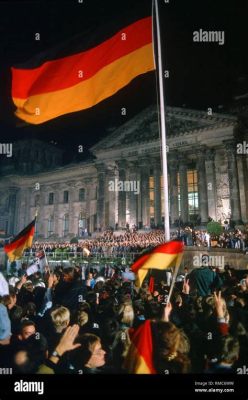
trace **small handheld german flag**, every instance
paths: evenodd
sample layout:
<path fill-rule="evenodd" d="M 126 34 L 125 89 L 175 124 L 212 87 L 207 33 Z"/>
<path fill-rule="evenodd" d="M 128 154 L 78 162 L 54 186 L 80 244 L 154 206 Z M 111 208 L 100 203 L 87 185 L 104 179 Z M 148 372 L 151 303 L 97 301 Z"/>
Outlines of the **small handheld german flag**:
<path fill-rule="evenodd" d="M 26 249 L 32 246 L 33 239 L 35 231 L 35 228 L 36 216 L 35 219 L 26 227 L 8 244 L 4 245 L 4 250 L 8 257 L 11 262 L 21 258 L 24 251 Z"/>
<path fill-rule="evenodd" d="M 178 267 L 180 264 L 182 259 L 184 247 L 183 242 L 179 241 L 171 241 L 157 246 L 153 249 L 136 260 L 130 269 L 136 274 L 136 286 L 141 287 L 144 280 L 147 274 L 149 269 L 153 269 L 164 270 L 172 266 Z"/>

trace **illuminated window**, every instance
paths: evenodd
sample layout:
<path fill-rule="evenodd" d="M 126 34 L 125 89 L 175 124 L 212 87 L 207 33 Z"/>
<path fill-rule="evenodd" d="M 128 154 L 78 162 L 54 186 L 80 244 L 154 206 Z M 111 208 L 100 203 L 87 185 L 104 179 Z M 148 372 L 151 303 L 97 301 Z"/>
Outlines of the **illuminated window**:
<path fill-rule="evenodd" d="M 188 178 L 188 200 L 189 212 L 189 216 L 191 216 L 195 215 L 199 213 L 198 192 L 198 182 L 197 171 L 195 170 L 190 170 L 187 172 Z"/>
<path fill-rule="evenodd" d="M 189 218 L 190 220 L 194 220 L 194 216 L 198 215 L 199 211 L 198 196 L 198 186 L 197 171 L 195 170 L 188 170 L 187 173 L 188 196 L 188 202 Z M 180 193 L 180 176 L 178 172 L 178 189 L 179 209 L 179 215 L 181 215 Z"/>

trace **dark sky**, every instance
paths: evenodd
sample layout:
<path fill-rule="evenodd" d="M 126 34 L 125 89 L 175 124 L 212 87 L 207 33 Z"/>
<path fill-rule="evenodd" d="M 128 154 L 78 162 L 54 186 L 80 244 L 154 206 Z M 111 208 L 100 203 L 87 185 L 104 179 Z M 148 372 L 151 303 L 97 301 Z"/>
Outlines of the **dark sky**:
<path fill-rule="evenodd" d="M 68 161 L 75 155 L 78 144 L 82 144 L 86 150 L 104 136 L 108 127 L 121 125 L 144 108 L 156 102 L 156 82 L 154 73 L 150 73 L 135 79 L 132 83 L 117 94 L 91 109 L 63 116 L 41 125 L 16 127 L 17 120 L 13 116 L 15 108 L 11 100 L 11 83 L 10 66 L 24 62 L 40 52 L 52 47 L 96 24 L 104 25 L 111 19 L 121 20 L 123 13 L 134 12 L 134 2 L 136 10 L 151 6 L 151 0 L 130 0 L 120 1 L 84 0 L 82 5 L 76 0 L 15 1 L 0 1 L 0 134 L 1 142 L 33 137 L 47 141 L 56 141 L 61 148 L 67 149 Z M 246 0 L 172 0 L 167 4 L 160 0 L 164 68 L 170 70 L 170 78 L 165 81 L 166 105 L 199 109 L 211 107 L 215 110 L 227 110 L 232 103 L 235 95 L 248 92 L 247 68 L 248 8 Z M 225 30 L 225 43 L 222 47 L 215 43 L 194 43 L 192 39 L 194 30 Z M 127 116 L 121 116 L 120 110 L 123 106 L 127 108 Z M 38 31 L 42 37 L 40 41 L 34 41 L 34 35 Z"/>

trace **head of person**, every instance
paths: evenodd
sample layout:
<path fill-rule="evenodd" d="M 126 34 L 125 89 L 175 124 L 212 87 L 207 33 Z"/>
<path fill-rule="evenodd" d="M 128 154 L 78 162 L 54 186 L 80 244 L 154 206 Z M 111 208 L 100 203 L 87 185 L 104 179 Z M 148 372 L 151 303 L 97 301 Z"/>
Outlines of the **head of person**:
<path fill-rule="evenodd" d="M 21 323 L 20 328 L 20 330 L 18 336 L 19 340 L 27 340 L 28 338 L 36 333 L 36 327 L 34 322 L 29 320 L 25 320 Z"/>
<path fill-rule="evenodd" d="M 33 335 L 28 338 L 18 349 L 13 356 L 13 361 L 14 373 L 36 373 L 38 368 L 45 360 L 48 356 L 48 351 L 47 342 L 45 338 L 41 333 L 39 336 Z"/>
<path fill-rule="evenodd" d="M 239 356 L 240 347 L 238 339 L 230 335 L 229 335 L 222 337 L 219 344 L 219 356 L 218 358 L 220 363 L 229 364 L 227 365 L 232 365 L 238 360 Z"/>
<path fill-rule="evenodd" d="M 70 322 L 70 312 L 68 308 L 61 306 L 58 307 L 51 311 L 51 316 L 52 322 L 56 332 L 59 333 L 61 333 L 66 329 Z"/>
<path fill-rule="evenodd" d="M 186 373 L 190 372 L 190 361 L 188 355 L 190 348 L 188 339 L 184 332 L 176 327 L 172 322 L 157 321 L 152 323 L 152 331 L 153 343 L 154 355 L 153 359 L 155 368 L 158 373 L 164 373 L 165 369 L 170 373 Z"/>
<path fill-rule="evenodd" d="M 120 323 L 130 327 L 133 325 L 134 317 L 134 311 L 133 307 L 131 303 L 124 303 L 119 306 L 118 313 Z"/>
<path fill-rule="evenodd" d="M 75 343 L 80 343 L 81 345 L 80 347 L 70 352 L 70 360 L 74 368 L 78 371 L 83 370 L 85 367 L 90 369 L 94 369 L 99 368 L 105 365 L 105 356 L 106 352 L 103 350 L 100 338 L 94 334 L 87 333 L 79 336 L 75 341 Z"/>
<path fill-rule="evenodd" d="M 89 320 L 89 316 L 88 313 L 82 310 L 79 310 L 77 314 L 77 322 L 80 327 L 82 327 L 87 324 Z"/>
<path fill-rule="evenodd" d="M 34 373 L 36 372 L 35 367 L 35 363 L 30 359 L 30 355 L 28 351 L 25 349 L 20 349 L 15 354 L 14 353 L 12 365 L 13 364 L 14 373 L 25 374 Z"/>
<path fill-rule="evenodd" d="M 17 297 L 15 291 L 16 290 L 10 290 L 10 293 L 7 295 L 3 296 L 2 303 L 6 306 L 8 310 L 10 310 L 15 306 L 17 301 Z"/>
<path fill-rule="evenodd" d="M 74 280 L 75 276 L 75 271 L 73 267 L 68 267 L 63 270 L 63 278 L 64 282 L 72 282 Z"/>

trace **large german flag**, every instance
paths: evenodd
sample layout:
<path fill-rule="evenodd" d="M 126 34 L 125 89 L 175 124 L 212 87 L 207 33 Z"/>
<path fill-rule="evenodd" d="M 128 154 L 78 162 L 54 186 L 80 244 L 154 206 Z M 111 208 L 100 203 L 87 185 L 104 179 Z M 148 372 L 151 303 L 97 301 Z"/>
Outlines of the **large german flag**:
<path fill-rule="evenodd" d="M 152 17 L 145 17 L 122 27 L 108 38 L 94 46 L 86 46 L 86 50 L 70 55 L 57 58 L 57 53 L 52 60 L 52 54 L 37 57 L 23 66 L 12 67 L 12 98 L 17 108 L 16 113 L 17 117 L 31 124 L 40 124 L 62 115 L 86 109 L 91 107 L 111 96 L 130 83 L 133 79 L 142 74 L 154 70 L 154 65 L 152 39 Z M 87 37 L 78 38 L 78 44 L 81 39 L 83 47 Z M 68 47 L 68 53 L 72 50 Z"/>
<path fill-rule="evenodd" d="M 131 269 L 136 275 L 136 286 L 140 287 L 147 274 L 149 269 L 154 269 L 163 270 L 168 268 L 172 266 L 176 267 L 180 265 L 182 259 L 184 246 L 182 241 L 171 241 L 166 243 L 159 245 L 149 252 L 143 255 L 132 265 Z"/>
<path fill-rule="evenodd" d="M 21 258 L 24 251 L 26 249 L 32 246 L 33 237 L 35 232 L 35 224 L 36 218 L 26 227 L 8 244 L 4 246 L 4 250 L 6 253 L 8 257 L 11 262 Z"/>

